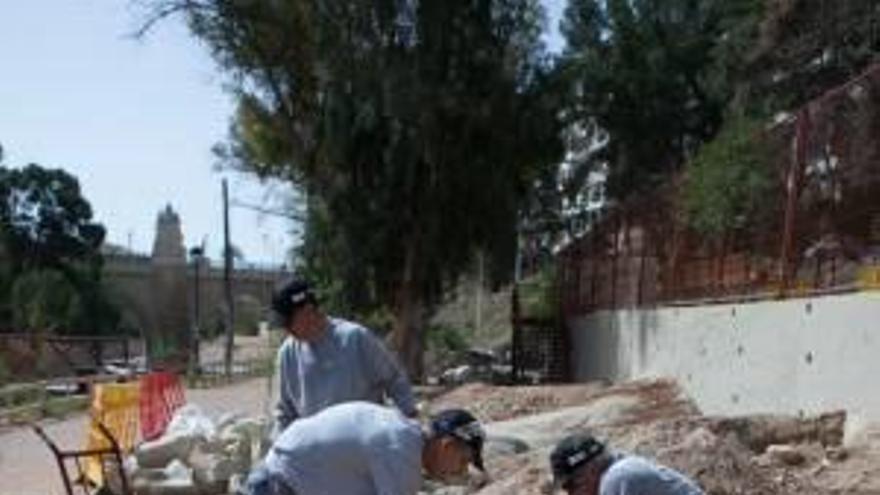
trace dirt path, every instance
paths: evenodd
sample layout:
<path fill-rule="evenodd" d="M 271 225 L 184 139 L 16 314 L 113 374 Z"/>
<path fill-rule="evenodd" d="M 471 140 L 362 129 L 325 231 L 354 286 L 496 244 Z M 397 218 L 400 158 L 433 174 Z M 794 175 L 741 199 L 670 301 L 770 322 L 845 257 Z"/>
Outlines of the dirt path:
<path fill-rule="evenodd" d="M 0 495 L 64 495 L 64 490 L 59 471 L 54 458 L 47 446 L 28 428 L 18 428 L 0 434 Z M 263 414 L 267 403 L 267 379 L 255 379 L 226 387 L 207 390 L 193 390 L 187 392 L 187 403 L 198 405 L 207 413 L 213 416 L 225 413 L 237 413 L 249 415 Z M 43 425 L 48 434 L 63 448 L 75 448 L 84 444 L 87 422 L 85 413 L 73 416 L 61 421 L 47 422 Z"/>

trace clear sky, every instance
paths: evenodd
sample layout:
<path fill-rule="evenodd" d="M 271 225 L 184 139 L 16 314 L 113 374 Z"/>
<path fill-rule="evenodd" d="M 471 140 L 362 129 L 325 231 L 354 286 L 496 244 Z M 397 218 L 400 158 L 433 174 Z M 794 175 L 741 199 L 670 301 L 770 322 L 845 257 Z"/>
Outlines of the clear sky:
<path fill-rule="evenodd" d="M 127 0 L 3 0 L 0 12 L 0 141 L 5 151 L 5 166 L 20 166 L 34 162 L 46 167 L 62 168 L 77 176 L 98 220 L 108 228 L 108 241 L 142 252 L 151 250 L 157 213 L 168 203 L 180 214 L 187 247 L 206 239 L 209 255 L 218 257 L 222 243 L 221 177 L 229 177 L 231 196 L 241 202 L 278 208 L 287 192 L 282 184 L 261 185 L 249 177 L 216 171 L 210 147 L 225 138 L 233 104 L 222 88 L 223 78 L 203 47 L 191 37 L 177 18 L 163 23 L 143 40 L 130 38 L 140 16 Z M 232 242 L 242 250 L 247 261 L 281 262 L 285 251 L 296 241 L 290 221 L 234 207 L 231 216 Z M 555 29 L 564 0 L 546 0 L 551 26 Z M 548 36 L 548 45 L 557 50 L 561 42 L 555 33 Z"/>

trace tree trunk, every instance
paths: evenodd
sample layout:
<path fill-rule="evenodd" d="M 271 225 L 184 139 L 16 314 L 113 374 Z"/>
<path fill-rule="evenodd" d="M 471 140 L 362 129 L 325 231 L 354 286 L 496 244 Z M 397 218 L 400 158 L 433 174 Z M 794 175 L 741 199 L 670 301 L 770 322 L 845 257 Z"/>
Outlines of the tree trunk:
<path fill-rule="evenodd" d="M 410 244 L 407 248 L 407 252 L 403 274 L 397 290 L 394 307 L 394 318 L 392 332 L 392 344 L 397 352 L 412 381 L 418 383 L 422 381 L 424 369 L 423 356 L 424 346 L 423 331 L 425 315 L 417 274 L 418 270 L 414 246 Z"/>
<path fill-rule="evenodd" d="M 406 290 L 401 288 L 401 298 L 395 310 L 392 334 L 392 342 L 400 357 L 401 362 L 406 369 L 412 382 L 418 383 L 422 381 L 424 371 L 423 366 L 423 329 L 422 304 L 414 298 L 402 293 Z"/>

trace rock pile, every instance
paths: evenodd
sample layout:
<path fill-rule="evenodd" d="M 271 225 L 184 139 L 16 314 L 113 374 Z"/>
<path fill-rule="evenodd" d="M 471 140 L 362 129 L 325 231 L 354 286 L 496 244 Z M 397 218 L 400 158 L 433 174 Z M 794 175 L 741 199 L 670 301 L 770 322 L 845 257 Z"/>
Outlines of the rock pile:
<path fill-rule="evenodd" d="M 673 381 L 634 381 L 618 386 L 583 385 L 503 388 L 476 384 L 462 387 L 432 402 L 432 410 L 448 407 L 467 407 L 485 422 L 489 438 L 486 449 L 486 462 L 492 480 L 464 487 L 430 489 L 424 493 L 440 494 L 523 495 L 548 493 L 550 483 L 547 455 L 557 441 L 572 432 L 587 431 L 607 440 L 614 449 L 647 457 L 682 471 L 698 481 L 708 495 L 766 494 L 791 495 L 830 493 L 814 483 L 816 467 L 835 463 L 845 457 L 842 441 L 846 415 L 839 412 L 808 418 L 764 415 L 732 418 L 704 417 Z"/>
<path fill-rule="evenodd" d="M 221 495 L 235 492 L 253 464 L 266 450 L 264 439 L 267 426 L 266 420 L 231 416 L 224 417 L 215 422 L 206 416 L 195 405 L 188 405 L 177 412 L 164 435 L 156 440 L 142 444 L 126 462 L 126 471 L 133 488 L 138 495 Z"/>

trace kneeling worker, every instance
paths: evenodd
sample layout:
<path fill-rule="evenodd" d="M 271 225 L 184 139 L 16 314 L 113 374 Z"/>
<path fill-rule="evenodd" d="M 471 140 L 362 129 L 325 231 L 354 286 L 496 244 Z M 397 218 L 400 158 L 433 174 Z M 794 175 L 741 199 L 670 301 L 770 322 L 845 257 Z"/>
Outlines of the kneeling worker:
<path fill-rule="evenodd" d="M 478 421 L 467 411 L 456 409 L 443 411 L 433 418 L 426 432 L 416 420 L 403 416 L 398 410 L 367 402 L 350 402 L 329 407 L 314 415 L 295 421 L 278 437 L 262 465 L 253 472 L 248 481 L 249 495 L 415 495 L 421 487 L 423 470 L 428 477 L 442 481 L 458 480 L 467 475 L 468 463 L 483 471 L 482 451 L 485 435 Z"/>
<path fill-rule="evenodd" d="M 551 454 L 550 462 L 556 488 L 561 488 L 571 495 L 703 495 L 702 491 L 694 482 L 675 470 L 659 465 L 641 457 L 612 453 L 600 442 L 590 435 L 576 434 L 568 437 L 559 442 Z"/>

